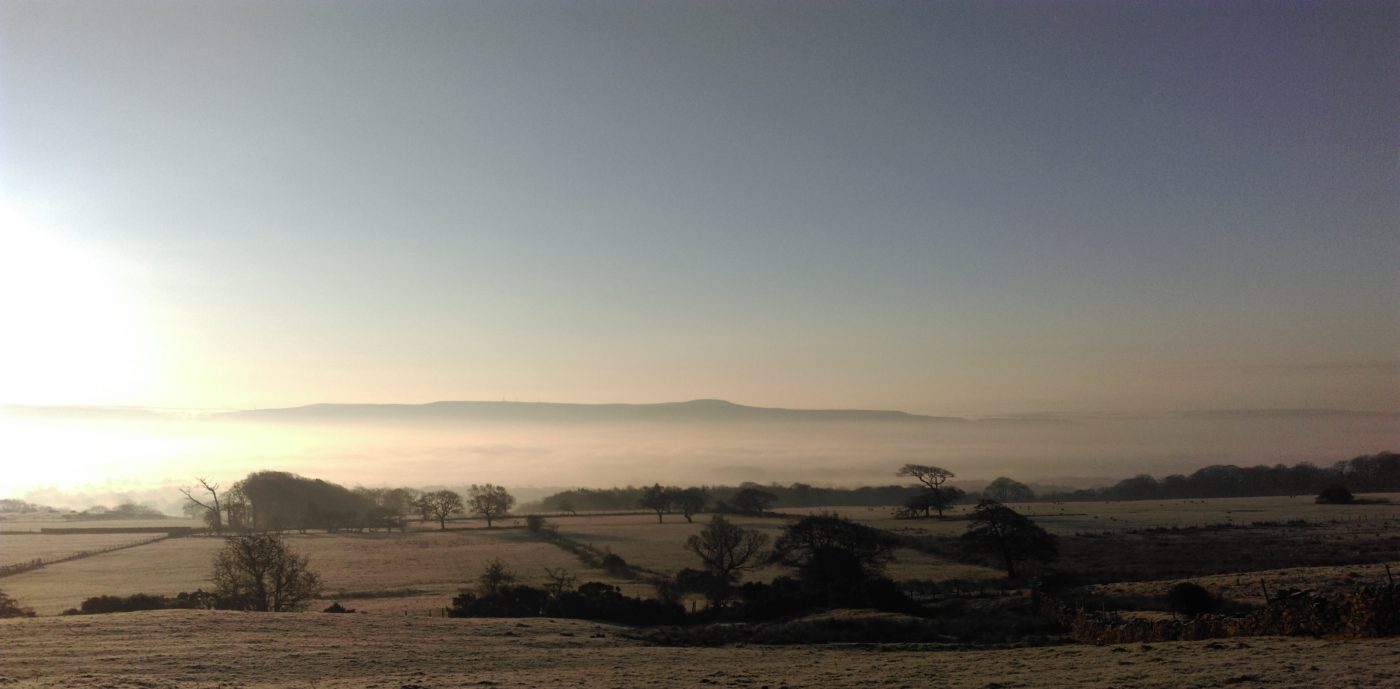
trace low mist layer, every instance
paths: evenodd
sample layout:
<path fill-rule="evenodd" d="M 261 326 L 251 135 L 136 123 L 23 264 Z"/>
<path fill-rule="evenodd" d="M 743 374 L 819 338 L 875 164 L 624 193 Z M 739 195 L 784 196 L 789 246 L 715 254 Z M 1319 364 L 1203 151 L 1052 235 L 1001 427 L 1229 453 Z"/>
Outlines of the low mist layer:
<path fill-rule="evenodd" d="M 6 459 L 0 495 L 73 508 L 132 500 L 174 510 L 177 496 L 171 488 L 198 476 L 231 481 L 259 468 L 289 471 L 351 485 L 447 486 L 486 481 L 522 488 L 593 487 L 661 482 L 690 484 L 799 481 L 821 485 L 862 485 L 895 483 L 894 469 L 907 462 L 934 463 L 954 471 L 960 480 L 983 481 L 1002 475 L 1066 487 L 1095 486 L 1140 473 L 1174 474 L 1213 464 L 1330 463 L 1400 446 L 1400 414 L 1322 410 L 1210 411 L 1145 416 L 1071 415 L 978 419 L 916 416 L 899 412 L 765 409 L 708 400 L 662 405 L 569 405 L 475 402 L 416 405 L 331 405 L 221 413 L 196 413 L 141 409 L 22 407 L 0 408 L 0 456 Z"/>

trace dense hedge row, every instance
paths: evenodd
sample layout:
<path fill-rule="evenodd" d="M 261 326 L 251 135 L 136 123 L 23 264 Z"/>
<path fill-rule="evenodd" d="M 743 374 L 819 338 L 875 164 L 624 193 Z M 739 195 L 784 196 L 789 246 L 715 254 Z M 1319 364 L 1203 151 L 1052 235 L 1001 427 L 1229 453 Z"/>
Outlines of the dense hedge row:
<path fill-rule="evenodd" d="M 1156 619 L 1126 618 L 1113 613 L 1097 613 L 1049 602 L 1047 612 L 1057 618 L 1073 640 L 1088 643 L 1109 644 L 1171 641 L 1251 636 L 1305 635 L 1310 636 L 1341 636 L 1363 638 L 1400 635 L 1400 589 L 1388 587 L 1360 587 L 1345 595 L 1329 597 L 1306 592 L 1291 591 L 1283 592 L 1271 599 L 1265 607 L 1244 615 L 1202 615 L 1185 619 Z"/>

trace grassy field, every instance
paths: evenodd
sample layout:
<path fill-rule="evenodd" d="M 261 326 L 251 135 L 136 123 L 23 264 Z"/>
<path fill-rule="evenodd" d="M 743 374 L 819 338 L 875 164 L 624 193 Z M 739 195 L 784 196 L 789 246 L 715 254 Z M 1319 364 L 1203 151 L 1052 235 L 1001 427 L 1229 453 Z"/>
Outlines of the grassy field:
<path fill-rule="evenodd" d="M 51 561 L 79 553 L 144 541 L 161 534 L 85 534 L 63 535 L 35 534 L 12 534 L 0 533 L 0 566 L 24 563 L 37 559 Z"/>
<path fill-rule="evenodd" d="M 1248 599 L 1260 576 L 1277 577 L 1274 588 L 1294 586 L 1299 575 L 1311 588 L 1343 585 L 1359 576 L 1357 566 L 1379 570 L 1386 561 L 1400 574 L 1400 496 L 1381 496 L 1397 499 L 1397 503 L 1350 506 L 1319 506 L 1304 498 L 1259 498 L 1192 501 L 1052 504 L 1038 503 L 1016 506 L 1062 537 L 1062 566 L 1105 575 L 1104 583 L 1123 581 L 1151 582 L 1203 577 Z M 446 606 L 458 590 L 471 584 L 489 559 L 501 558 L 523 583 L 542 584 L 546 568 L 567 569 L 582 581 L 595 580 L 618 585 L 631 595 L 651 595 L 651 587 L 642 581 L 627 581 L 584 566 L 573 554 L 534 538 L 511 519 L 488 531 L 480 521 L 453 522 L 453 530 L 439 531 L 434 524 L 416 524 L 408 532 L 288 534 L 287 541 L 323 575 L 327 598 L 317 606 L 342 598 L 347 606 L 374 613 L 421 614 Z M 209 587 L 210 562 L 221 541 L 211 537 L 188 536 L 58 564 L 0 579 L 0 588 L 43 615 L 54 615 L 96 595 L 168 594 Z M 550 518 L 563 537 L 613 552 L 646 572 L 671 573 L 699 562 L 682 544 L 710 518 L 700 514 L 692 525 L 676 514 L 657 524 L 654 514 L 636 514 Z M 893 532 L 942 542 L 940 556 L 903 548 L 888 570 L 895 580 L 997 580 L 1002 573 L 958 557 L 955 538 L 966 529 L 965 506 L 941 520 L 895 520 L 888 509 L 848 508 L 834 510 L 852 518 Z M 123 535 L 0 535 L 0 560 L 51 556 L 139 538 Z M 735 517 L 734 522 L 777 538 L 788 519 Z M 1241 528 L 1158 533 L 1149 529 L 1237 523 Z M 767 580 L 790 571 L 773 566 L 747 575 L 751 580 Z M 1302 519 L 1308 526 L 1245 527 L 1255 522 L 1282 522 Z M 129 522 L 103 521 L 102 526 L 126 526 Z M 1309 573 L 1298 575 L 1283 571 L 1300 568 Z"/>
<path fill-rule="evenodd" d="M 699 567 L 699 560 L 683 546 L 687 538 L 703 529 L 710 515 L 697 515 L 693 524 L 688 524 L 679 515 L 668 515 L 664 523 L 657 523 L 655 516 L 638 514 L 597 517 L 584 516 L 556 520 L 562 536 L 613 551 L 629 563 L 653 571 L 672 573 L 686 567 Z M 989 568 L 950 561 L 908 549 L 901 549 L 896 553 L 897 559 L 889 565 L 888 575 L 897 580 L 924 579 L 985 579 L 1001 577 L 1001 573 Z M 771 541 L 777 539 L 788 521 L 783 519 L 743 517 L 730 517 L 731 522 L 769 535 Z M 745 575 L 747 580 L 766 581 L 780 575 L 791 574 L 791 570 L 779 567 L 768 567 Z"/>
<path fill-rule="evenodd" d="M 327 602 L 341 592 L 349 593 L 345 604 L 356 609 L 390 613 L 419 613 L 448 605 L 452 596 L 464 586 L 469 586 L 490 558 L 501 558 L 524 583 L 543 583 L 545 567 L 568 569 L 579 576 L 624 586 L 635 593 L 641 593 L 642 585 L 618 581 L 601 572 L 585 570 L 575 557 L 553 546 L 522 538 L 521 530 L 476 530 L 359 534 L 290 534 L 285 537 L 292 548 L 310 559 L 312 568 L 323 575 Z M 59 564 L 1 579 L 0 588 L 43 615 L 57 614 L 93 595 L 170 594 L 208 587 L 212 558 L 223 542 L 215 537 L 189 537 L 174 539 Z"/>
<path fill-rule="evenodd" d="M 205 525 L 200 520 L 177 518 L 117 520 L 113 519 L 69 519 L 56 515 L 40 516 L 22 515 L 0 517 L 0 532 L 31 532 L 36 533 L 45 528 L 94 528 L 99 529 L 155 527 L 170 528 L 186 527 L 193 528 L 201 528 Z"/>
<path fill-rule="evenodd" d="M 976 650 L 895 644 L 875 649 L 863 646 L 657 647 L 638 642 L 623 628 L 575 620 L 428 619 L 370 615 L 266 614 L 207 611 L 159 611 L 98 616 L 0 620 L 0 684 L 15 689 L 46 687 L 164 689 L 203 687 L 331 688 L 554 687 L 583 688 L 708 686 L 783 689 L 847 687 L 981 689 L 1018 687 L 1180 689 L 1235 686 L 1280 689 L 1400 686 L 1400 638 L 1360 641 L 1301 638 L 1260 638 L 1122 646 L 1059 646 Z"/>
<path fill-rule="evenodd" d="M 403 532 L 286 534 L 286 539 L 325 578 L 325 598 L 312 604 L 313 612 L 336 599 L 366 615 L 252 614 L 210 611 L 170 611 L 75 617 L 56 616 L 94 595 L 167 594 L 205 588 L 220 538 L 201 536 L 176 538 L 62 563 L 0 579 L 0 588 L 44 617 L 0 622 L 0 685 L 11 687 L 111 687 L 118 689 L 212 686 L 275 687 L 624 686 L 845 687 L 1220 687 L 1400 687 L 1400 639 L 1350 640 L 1259 638 L 1105 647 L 1058 645 L 1002 649 L 957 647 L 951 644 L 658 646 L 633 630 L 578 620 L 456 620 L 430 616 L 475 579 L 487 562 L 498 557 L 526 584 L 541 584 L 547 568 L 566 569 L 581 579 L 616 584 L 632 595 L 651 595 L 651 586 L 585 567 L 575 556 L 506 521 L 488 531 L 481 522 L 456 521 L 447 532 L 425 523 Z M 1063 566 L 1120 577 L 1082 590 L 1097 601 L 1144 601 L 1162 596 L 1174 581 L 1173 568 L 1199 569 L 1189 578 L 1234 601 L 1262 603 L 1261 578 L 1272 592 L 1289 587 L 1339 592 L 1358 583 L 1385 583 L 1385 562 L 1400 576 L 1400 532 L 1397 505 L 1319 506 L 1301 497 L 1177 502 L 1042 504 L 1017 506 L 1062 537 Z M 710 518 L 703 514 L 691 525 L 677 515 L 660 524 L 649 513 L 550 518 L 560 536 L 617 554 L 647 572 L 670 573 L 697 563 L 682 544 Z M 944 520 L 894 520 L 887 509 L 836 509 L 867 524 L 952 548 L 967 524 L 963 507 Z M 905 548 L 889 572 L 900 580 L 997 580 L 999 571 Z M 0 537 L 5 558 L 43 556 L 139 538 L 125 535 L 11 535 Z M 775 538 L 790 518 L 734 518 Z M 787 571 L 772 566 L 749 576 L 762 581 Z M 859 624 L 870 613 L 840 611 Z"/>

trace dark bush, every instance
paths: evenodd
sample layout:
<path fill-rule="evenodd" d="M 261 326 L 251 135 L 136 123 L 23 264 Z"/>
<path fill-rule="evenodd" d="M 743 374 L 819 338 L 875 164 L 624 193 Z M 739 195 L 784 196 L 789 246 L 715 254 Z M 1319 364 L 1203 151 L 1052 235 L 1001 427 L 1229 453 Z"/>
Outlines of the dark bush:
<path fill-rule="evenodd" d="M 1221 601 L 1200 585 L 1188 582 L 1183 582 L 1175 585 L 1168 591 L 1168 599 L 1172 612 L 1189 617 L 1194 617 L 1212 612 L 1218 608 Z"/>
<path fill-rule="evenodd" d="M 621 557 L 614 553 L 608 553 L 599 560 L 599 566 L 606 572 L 615 576 L 622 577 L 628 577 L 633 574 L 631 566 Z"/>
<path fill-rule="evenodd" d="M 31 608 L 23 607 L 14 599 L 0 591 L 0 619 L 6 618 L 23 617 L 34 617 L 35 613 Z"/>
<path fill-rule="evenodd" d="M 525 517 L 525 524 L 528 531 L 533 534 L 540 535 L 545 528 L 546 524 L 546 520 L 543 516 L 531 514 Z"/>
<path fill-rule="evenodd" d="M 356 610 L 346 608 L 337 601 L 333 603 L 322 611 L 326 613 L 338 613 L 336 614 L 354 613 Z"/>
<path fill-rule="evenodd" d="M 527 586 L 504 586 L 489 594 L 483 595 L 465 591 L 453 599 L 453 604 L 449 611 L 450 617 L 531 617 L 546 616 L 595 620 L 637 625 L 678 624 L 684 622 L 684 610 L 677 604 L 624 596 L 617 587 L 597 582 L 589 582 L 580 586 L 574 591 L 567 591 L 554 595 L 544 589 Z"/>
<path fill-rule="evenodd" d="M 1318 504 L 1350 504 L 1355 502 L 1355 498 L 1349 490 L 1342 486 L 1338 485 L 1333 485 L 1322 490 L 1314 501 Z"/>

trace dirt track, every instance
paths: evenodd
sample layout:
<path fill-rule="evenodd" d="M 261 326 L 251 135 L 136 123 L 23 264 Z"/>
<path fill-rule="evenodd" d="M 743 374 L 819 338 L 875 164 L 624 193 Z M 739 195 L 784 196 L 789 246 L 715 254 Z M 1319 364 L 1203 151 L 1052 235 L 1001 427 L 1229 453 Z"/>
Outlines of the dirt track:
<path fill-rule="evenodd" d="M 1400 687 L 1400 639 L 1363 641 L 1266 638 L 1110 647 L 1068 646 L 1001 650 L 935 651 L 890 646 L 880 649 L 827 646 L 680 648 L 646 646 L 624 637 L 620 628 L 572 620 L 460 620 L 359 615 L 275 614 L 193 611 L 158 612 L 0 621 L 0 685 L 7 687 L 98 687 L 116 689 L 162 689 L 168 687 L 361 687 L 379 689 L 462 687 L 620 687 L 721 686 L 744 687 L 950 687 L 954 688 L 1069 687 Z"/>

